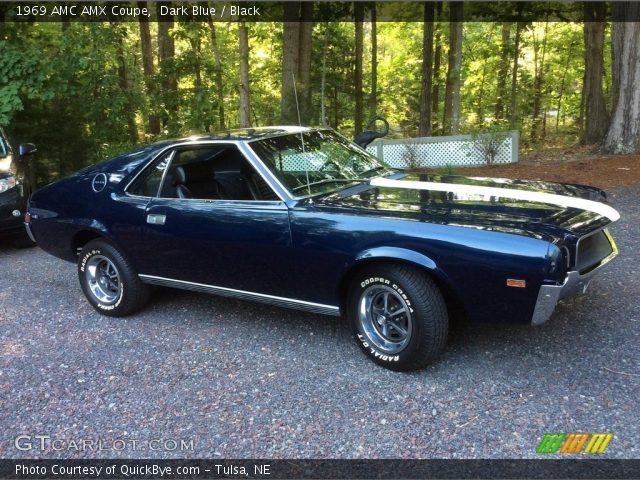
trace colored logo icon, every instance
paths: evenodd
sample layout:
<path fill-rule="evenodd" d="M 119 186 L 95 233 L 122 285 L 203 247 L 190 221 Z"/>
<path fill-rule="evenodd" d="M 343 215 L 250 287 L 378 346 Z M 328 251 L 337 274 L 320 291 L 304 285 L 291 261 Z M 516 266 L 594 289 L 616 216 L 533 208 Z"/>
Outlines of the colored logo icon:
<path fill-rule="evenodd" d="M 567 454 L 600 454 L 604 453 L 610 441 L 613 437 L 613 433 L 568 433 L 546 433 L 537 448 L 536 452 L 540 454 L 552 454 L 556 453 Z"/>

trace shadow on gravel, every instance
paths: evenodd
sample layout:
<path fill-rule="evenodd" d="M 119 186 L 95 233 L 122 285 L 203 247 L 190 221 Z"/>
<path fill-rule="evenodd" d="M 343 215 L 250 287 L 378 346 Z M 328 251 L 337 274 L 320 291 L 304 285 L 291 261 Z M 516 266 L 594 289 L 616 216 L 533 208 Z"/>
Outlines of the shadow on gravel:
<path fill-rule="evenodd" d="M 218 321 L 248 324 L 255 326 L 256 330 L 277 327 L 295 334 L 300 328 L 312 329 L 315 335 L 335 334 L 337 330 L 344 330 L 345 337 L 349 337 L 350 331 L 346 318 L 327 316 L 253 302 L 185 290 L 154 286 L 149 303 L 141 313 L 152 309 L 155 313 L 180 310 L 185 312 L 190 316 L 200 316 L 203 311 L 208 312 L 202 319 L 207 321 L 214 317 Z M 163 317 L 172 322 L 180 321 L 172 317 Z"/>
<path fill-rule="evenodd" d="M 163 287 L 154 287 L 152 296 L 147 307 L 140 312 L 142 322 L 156 322 L 176 325 L 186 321 L 205 326 L 209 321 L 223 328 L 238 327 L 251 330 L 258 335 L 272 335 L 276 330 L 283 341 L 292 341 L 302 335 L 314 335 L 316 339 L 331 340 L 337 350 L 349 343 L 351 349 L 357 346 L 346 318 L 325 316 L 246 301 Z M 597 343 L 596 329 L 588 329 L 578 336 L 570 334 L 575 328 L 587 325 L 593 320 L 576 318 L 571 312 L 579 303 L 562 303 L 548 323 L 540 327 L 533 327 L 527 324 L 473 324 L 461 315 L 453 315 L 451 322 L 444 364 L 454 361 L 464 362 L 465 358 L 502 356 L 507 354 L 507 362 L 524 357 L 538 357 L 543 349 L 551 357 L 562 356 L 566 349 L 579 349 L 586 345 Z M 514 350 L 519 353 L 513 358 Z M 442 364 L 443 360 L 433 365 Z"/>

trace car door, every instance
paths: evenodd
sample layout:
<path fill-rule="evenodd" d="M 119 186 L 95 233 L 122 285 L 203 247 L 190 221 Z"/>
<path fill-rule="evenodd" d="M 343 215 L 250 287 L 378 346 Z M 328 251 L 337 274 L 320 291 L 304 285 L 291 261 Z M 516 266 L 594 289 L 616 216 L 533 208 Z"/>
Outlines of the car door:
<path fill-rule="evenodd" d="M 160 283 L 177 282 L 176 286 L 186 282 L 190 288 L 201 286 L 204 291 L 211 287 L 228 289 L 227 294 L 256 293 L 289 297 L 295 284 L 288 270 L 291 245 L 288 210 L 286 204 L 275 197 L 266 200 L 251 198 L 249 190 L 242 186 L 243 176 L 254 174 L 254 169 L 234 144 L 181 146 L 168 153 L 172 157 L 165 168 L 159 193 L 147 203 L 142 233 L 148 252 L 140 268 L 142 276 Z"/>

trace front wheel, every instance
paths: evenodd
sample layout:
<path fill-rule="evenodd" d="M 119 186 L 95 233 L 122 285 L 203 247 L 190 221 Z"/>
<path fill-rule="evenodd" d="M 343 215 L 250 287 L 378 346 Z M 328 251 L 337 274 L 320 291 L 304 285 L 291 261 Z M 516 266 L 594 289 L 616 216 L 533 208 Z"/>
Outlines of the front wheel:
<path fill-rule="evenodd" d="M 149 294 L 149 287 L 140 281 L 133 267 L 123 254 L 115 247 L 104 240 L 99 239 L 89 242 L 83 249 L 78 260 L 78 273 L 79 281 L 85 296 L 89 302 L 98 312 L 110 316 L 125 316 L 141 308 L 147 301 Z"/>
<path fill-rule="evenodd" d="M 446 306 L 440 290 L 427 274 L 411 266 L 386 264 L 367 268 L 358 273 L 351 284 L 347 304 L 348 314 L 353 330 L 362 349 L 374 362 L 392 370 L 405 371 L 420 369 L 437 358 L 445 350 L 448 328 L 448 318 Z"/>

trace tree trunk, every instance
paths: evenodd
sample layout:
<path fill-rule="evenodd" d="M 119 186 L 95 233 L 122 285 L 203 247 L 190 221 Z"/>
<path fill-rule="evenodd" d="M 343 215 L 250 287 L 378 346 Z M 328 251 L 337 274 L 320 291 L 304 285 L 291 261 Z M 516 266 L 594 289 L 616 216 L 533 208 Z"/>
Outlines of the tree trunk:
<path fill-rule="evenodd" d="M 557 111 L 556 117 L 555 132 L 558 133 L 559 129 L 559 125 L 561 117 L 561 111 L 562 103 L 566 81 L 567 74 L 569 69 L 570 61 L 571 60 L 574 46 L 574 41 L 569 46 L 567 51 L 567 55 L 564 64 L 564 68 L 559 91 L 558 95 L 558 99 L 556 113 Z"/>
<path fill-rule="evenodd" d="M 325 23 L 325 28 L 323 41 L 322 60 L 321 83 L 321 96 L 320 100 L 321 104 L 320 121 L 320 125 L 324 127 L 328 126 L 327 122 L 325 102 L 326 74 L 326 64 L 327 56 L 329 27 L 329 23 Z"/>
<path fill-rule="evenodd" d="M 476 113 L 476 124 L 480 126 L 484 124 L 484 91 L 486 80 L 487 61 L 487 57 L 485 55 L 483 62 L 481 78 L 480 86 L 478 92 L 478 101 Z"/>
<path fill-rule="evenodd" d="M 308 125 L 311 120 L 311 64 L 312 42 L 313 20 L 313 2 L 301 2 L 300 20 L 301 20 L 299 33 L 298 52 L 299 58 L 297 76 L 297 91 L 299 98 L 300 117 L 303 125 Z"/>
<path fill-rule="evenodd" d="M 516 26 L 516 30 L 514 43 L 513 62 L 511 81 L 510 110 L 509 112 L 510 118 L 509 124 L 512 131 L 516 128 L 517 92 L 517 78 L 518 70 L 519 48 L 521 29 L 519 21 Z"/>
<path fill-rule="evenodd" d="M 585 126 L 581 140 L 583 144 L 593 144 L 601 142 L 607 129 L 608 121 L 608 116 L 602 88 L 604 72 L 604 33 L 606 17 L 606 6 L 604 2 L 584 2 L 584 13 L 585 17 L 584 28 L 585 58 L 585 84 L 584 88 Z"/>
<path fill-rule="evenodd" d="M 333 95 L 334 121 L 332 127 L 332 128 L 336 129 L 338 128 L 339 120 L 338 94 L 338 90 L 336 86 L 334 86 L 333 89 Z"/>
<path fill-rule="evenodd" d="M 295 95 L 294 78 L 298 71 L 299 58 L 298 53 L 298 43 L 300 35 L 300 31 L 299 14 L 300 6 L 299 2 L 284 2 L 283 45 L 282 72 L 281 103 L 281 120 L 284 125 L 298 125 L 298 118 Z"/>
<path fill-rule="evenodd" d="M 613 21 L 613 59 L 612 64 L 620 67 L 616 75 L 615 82 L 614 96 L 617 100 L 603 144 L 603 151 L 607 153 L 622 154 L 636 153 L 640 151 L 640 89 L 637 85 L 640 81 L 640 22 Z M 640 3 L 628 2 L 624 7 L 630 17 L 637 18 L 640 14 Z"/>
<path fill-rule="evenodd" d="M 354 129 L 356 135 L 362 131 L 363 117 L 363 33 L 364 11 L 364 5 L 360 2 L 354 2 L 355 39 L 355 65 L 354 80 L 355 90 L 354 94 L 355 102 L 355 113 L 354 117 L 355 123 Z"/>
<path fill-rule="evenodd" d="M 224 87 L 222 73 L 222 69 L 215 25 L 214 24 L 210 15 L 208 15 L 208 21 L 210 29 L 210 34 L 214 58 L 214 66 L 216 90 L 218 107 L 219 125 L 220 130 L 225 130 L 226 128 L 224 101 Z"/>
<path fill-rule="evenodd" d="M 424 5 L 423 39 L 422 58 L 422 65 L 421 74 L 422 78 L 421 85 L 420 108 L 419 131 L 419 136 L 429 136 L 431 128 L 431 107 L 432 105 L 430 96 L 432 88 L 433 65 L 433 40 L 434 33 L 433 29 L 435 12 L 433 3 L 427 1 Z"/>
<path fill-rule="evenodd" d="M 137 127 L 135 121 L 135 111 L 131 108 L 130 101 L 129 86 L 127 69 L 123 38 L 116 24 L 112 23 L 112 27 L 116 27 L 117 42 L 116 45 L 116 58 L 118 66 L 118 70 L 119 86 L 126 99 L 125 109 L 125 113 L 127 121 L 127 130 L 130 143 L 134 144 L 137 143 L 138 139 Z"/>
<path fill-rule="evenodd" d="M 495 107 L 495 116 L 496 120 L 504 119 L 504 103 L 507 96 L 507 92 L 506 88 L 509 63 L 509 46 L 511 27 L 511 23 L 507 22 L 502 22 L 501 43 L 501 56 L 499 64 L 497 83 L 497 95 Z"/>
<path fill-rule="evenodd" d="M 432 76 L 433 78 L 432 109 L 432 113 L 433 121 L 430 130 L 438 127 L 438 120 L 440 88 L 441 79 L 440 78 L 441 54 L 441 31 L 439 23 L 434 23 L 434 41 L 435 45 L 434 52 L 434 59 Z M 435 5 L 436 12 L 435 19 L 439 21 L 442 11 L 442 2 L 436 2 Z"/>
<path fill-rule="evenodd" d="M 620 87 L 620 73 L 622 69 L 623 63 L 621 54 L 623 50 L 623 45 L 625 29 L 625 22 L 617 21 L 612 21 L 611 41 L 612 97 L 612 110 L 617 104 Z M 626 2 L 612 2 L 612 17 L 620 19 L 624 19 L 627 11 Z"/>
<path fill-rule="evenodd" d="M 190 42 L 194 58 L 194 84 L 196 91 L 200 91 L 202 87 L 202 78 L 200 61 L 201 47 L 201 39 L 199 34 L 197 38 L 190 39 Z"/>
<path fill-rule="evenodd" d="M 154 68 L 153 55 L 149 22 L 149 18 L 145 15 L 139 15 L 138 20 L 139 20 L 140 40 L 141 45 L 144 79 L 147 96 L 149 100 L 148 129 L 148 133 L 154 136 L 160 134 L 160 120 L 156 112 L 154 104 L 156 97 L 156 89 L 154 77 Z M 147 0 L 137 2 L 138 6 L 141 10 L 148 7 Z"/>
<path fill-rule="evenodd" d="M 371 6 L 371 89 L 369 105 L 370 114 L 371 118 L 377 114 L 377 62 L 377 14 L 376 3 L 374 2 Z"/>
<path fill-rule="evenodd" d="M 533 110 L 532 115 L 531 142 L 535 142 L 539 139 L 540 117 L 542 106 L 542 90 L 544 82 L 546 46 L 547 42 L 548 20 L 545 24 L 541 48 L 540 62 L 538 59 L 539 46 L 537 44 L 534 32 L 534 68 L 535 72 L 534 81 Z"/>
<path fill-rule="evenodd" d="M 238 33 L 239 37 L 240 71 L 240 92 L 239 125 L 244 128 L 251 126 L 250 117 L 249 73 L 249 54 L 248 29 L 245 22 L 241 22 Z"/>
<path fill-rule="evenodd" d="M 445 105 L 443 121 L 443 126 L 445 133 L 449 133 L 455 135 L 459 133 L 460 119 L 460 90 L 461 82 L 460 75 L 462 51 L 462 30 L 463 2 L 452 2 L 449 4 L 450 14 L 449 49 L 447 78 L 445 94 Z"/>
<path fill-rule="evenodd" d="M 585 102 L 586 94 L 585 96 L 586 75 L 586 71 L 583 70 L 581 89 L 580 103 L 579 116 L 578 120 L 579 134 L 580 138 L 582 138 L 584 130 L 584 124 Z"/>
<path fill-rule="evenodd" d="M 156 2 L 158 22 L 158 43 L 159 65 L 162 79 L 163 93 L 163 97 L 166 108 L 165 114 L 163 116 L 162 123 L 166 127 L 170 118 L 175 116 L 178 107 L 177 80 L 173 63 L 175 55 L 175 43 L 173 37 L 170 33 L 174 25 L 174 20 L 173 15 L 161 15 L 161 5 L 166 5 L 171 8 L 171 2 Z"/>

